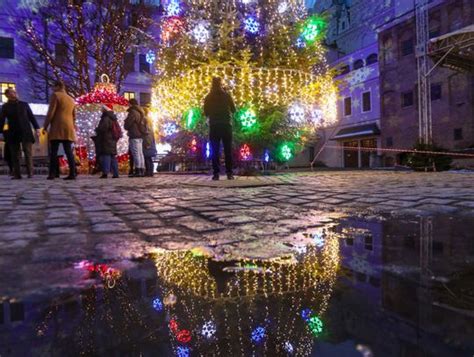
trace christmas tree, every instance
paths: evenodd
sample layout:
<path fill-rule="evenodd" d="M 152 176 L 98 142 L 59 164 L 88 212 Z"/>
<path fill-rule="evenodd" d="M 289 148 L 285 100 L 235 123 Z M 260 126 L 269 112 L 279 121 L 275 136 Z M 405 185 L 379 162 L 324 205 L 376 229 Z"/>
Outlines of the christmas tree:
<path fill-rule="evenodd" d="M 202 113 L 203 100 L 209 91 L 212 77 L 220 77 L 238 106 L 234 124 L 234 146 L 242 161 L 255 158 L 285 162 L 292 158 L 314 134 L 317 128 L 336 120 L 336 89 L 333 78 L 325 61 L 325 51 L 321 42 L 324 36 L 326 24 L 322 17 L 307 15 L 303 0 L 219 0 L 215 1 L 199 0 L 172 0 L 164 5 L 165 13 L 160 22 L 161 33 L 158 54 L 158 75 L 155 82 L 153 97 L 154 116 L 163 139 L 171 143 L 175 150 L 209 156 L 206 121 Z"/>

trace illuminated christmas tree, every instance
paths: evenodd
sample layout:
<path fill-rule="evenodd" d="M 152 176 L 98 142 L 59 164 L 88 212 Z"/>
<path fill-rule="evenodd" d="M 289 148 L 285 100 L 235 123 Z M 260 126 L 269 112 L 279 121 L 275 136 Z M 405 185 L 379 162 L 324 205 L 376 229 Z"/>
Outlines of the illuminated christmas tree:
<path fill-rule="evenodd" d="M 212 77 L 220 77 L 235 101 L 238 108 L 234 123 L 235 149 L 241 160 L 256 158 L 286 162 L 300 151 L 318 127 L 332 123 L 336 120 L 336 88 L 325 60 L 325 51 L 321 43 L 327 26 L 323 18 L 307 15 L 303 0 L 219 0 L 215 1 L 199 0 L 171 0 L 164 5 L 165 14 L 161 20 L 161 35 L 157 60 L 158 71 L 153 96 L 154 117 L 160 129 L 163 139 L 172 143 L 175 138 L 198 138 L 204 148 L 199 152 L 208 153 L 205 149 L 207 133 L 206 119 L 202 113 L 203 101 L 210 88 Z"/>

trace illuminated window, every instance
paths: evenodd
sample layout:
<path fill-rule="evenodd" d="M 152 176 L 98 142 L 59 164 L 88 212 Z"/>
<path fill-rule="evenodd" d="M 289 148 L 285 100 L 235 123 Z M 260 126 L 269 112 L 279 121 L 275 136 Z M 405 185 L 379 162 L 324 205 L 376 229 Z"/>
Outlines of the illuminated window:
<path fill-rule="evenodd" d="M 4 94 L 5 90 L 8 88 L 12 88 L 16 89 L 16 87 L 15 83 L 0 82 L 1 96 L 1 102 L 4 103 L 8 100 Z"/>
<path fill-rule="evenodd" d="M 126 98 L 128 100 L 135 99 L 135 92 L 124 92 L 124 96 L 123 94 L 124 98 Z"/>

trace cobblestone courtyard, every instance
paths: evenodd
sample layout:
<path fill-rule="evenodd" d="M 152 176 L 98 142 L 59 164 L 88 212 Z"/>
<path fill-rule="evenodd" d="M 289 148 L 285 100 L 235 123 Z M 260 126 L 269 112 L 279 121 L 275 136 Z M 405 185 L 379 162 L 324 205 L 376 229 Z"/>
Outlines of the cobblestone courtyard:
<path fill-rule="evenodd" d="M 474 217 L 474 187 L 472 174 L 439 173 L 435 174 L 379 172 L 321 172 L 317 173 L 292 173 L 275 176 L 250 178 L 241 177 L 234 181 L 211 182 L 208 176 L 190 175 L 163 175 L 147 179 L 100 180 L 94 177 L 86 178 L 82 177 L 75 182 L 47 181 L 41 176 L 31 180 L 11 181 L 6 177 L 1 177 L 0 236 L 0 269 L 3 273 L 0 278 L 1 295 L 18 297 L 88 283 L 79 279 L 78 272 L 73 270 L 73 263 L 86 259 L 115 262 L 125 268 L 131 261 L 157 249 L 175 249 L 201 247 L 213 249 L 215 255 L 227 258 L 242 256 L 253 258 L 266 258 L 285 252 L 295 239 L 304 239 L 296 233 L 324 225 L 345 212 L 370 215 L 381 213 L 417 215 L 445 214 Z"/>

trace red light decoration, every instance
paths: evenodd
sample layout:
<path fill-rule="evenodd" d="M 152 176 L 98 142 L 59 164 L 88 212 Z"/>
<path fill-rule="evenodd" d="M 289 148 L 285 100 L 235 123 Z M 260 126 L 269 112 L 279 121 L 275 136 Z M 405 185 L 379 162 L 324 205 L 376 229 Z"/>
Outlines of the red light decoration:
<path fill-rule="evenodd" d="M 129 106 L 128 100 L 114 92 L 108 90 L 104 88 L 100 89 L 95 89 L 91 92 L 84 95 L 76 99 L 77 104 L 81 105 L 90 104 L 104 104 L 125 106 Z"/>
<path fill-rule="evenodd" d="M 247 144 L 244 144 L 240 149 L 240 156 L 242 160 L 246 161 L 251 160 L 252 156 L 252 154 L 250 148 Z"/>
<path fill-rule="evenodd" d="M 183 329 L 184 330 L 180 330 L 176 335 L 176 338 L 178 342 L 183 343 L 189 343 L 191 340 L 191 334 L 189 330 Z"/>
<path fill-rule="evenodd" d="M 169 323 L 169 327 L 171 331 L 175 334 L 177 334 L 179 327 L 177 321 L 175 319 L 171 319 Z"/>
<path fill-rule="evenodd" d="M 197 141 L 195 137 L 194 137 L 191 142 L 190 144 L 190 148 L 191 152 L 196 153 L 198 149 L 197 145 Z"/>
<path fill-rule="evenodd" d="M 184 31 L 185 25 L 185 20 L 178 16 L 173 16 L 165 19 L 163 23 L 162 28 L 161 38 L 164 42 L 168 42 L 173 39 L 173 38 L 179 34 Z"/>

